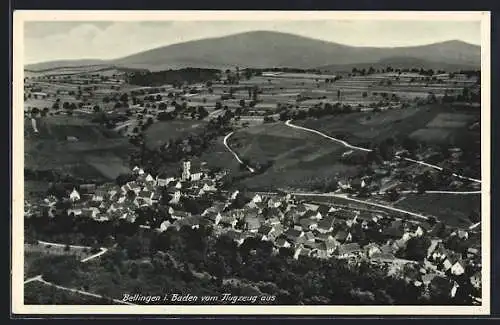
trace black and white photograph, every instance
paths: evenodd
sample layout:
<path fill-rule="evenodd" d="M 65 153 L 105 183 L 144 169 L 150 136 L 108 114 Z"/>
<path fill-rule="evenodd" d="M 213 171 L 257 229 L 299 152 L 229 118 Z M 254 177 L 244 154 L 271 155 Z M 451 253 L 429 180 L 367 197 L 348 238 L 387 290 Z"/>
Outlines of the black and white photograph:
<path fill-rule="evenodd" d="M 18 11 L 14 13 L 13 169 L 12 294 L 14 312 L 36 314 L 116 313 L 139 314 L 489 314 L 490 295 L 490 195 L 489 12 L 222 12 Z"/>

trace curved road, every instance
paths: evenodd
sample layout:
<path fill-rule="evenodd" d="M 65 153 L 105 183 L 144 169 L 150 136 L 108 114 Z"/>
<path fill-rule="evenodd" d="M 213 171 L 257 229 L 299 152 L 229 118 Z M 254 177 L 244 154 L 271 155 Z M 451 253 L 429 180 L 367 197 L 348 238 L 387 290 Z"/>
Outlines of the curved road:
<path fill-rule="evenodd" d="M 293 120 L 286 120 L 285 125 L 293 128 L 302 130 L 314 133 L 331 140 L 341 144 L 348 148 L 359 150 L 367 152 L 373 151 L 370 149 L 354 146 L 345 141 L 331 137 L 319 131 L 312 129 L 292 124 L 291 121 Z M 401 158 L 407 161 L 415 163 L 429 167 L 439 170 L 443 170 L 442 167 L 430 164 L 423 161 L 420 161 L 408 158 L 403 158 L 397 155 L 396 158 Z M 474 182 L 481 183 L 481 180 L 476 179 L 453 173 L 452 175 L 462 179 L 466 179 Z"/>
<path fill-rule="evenodd" d="M 245 164 L 240 158 L 235 151 L 232 150 L 229 146 L 227 142 L 228 139 L 233 135 L 234 131 L 232 132 L 231 132 L 224 137 L 223 142 L 224 146 L 230 151 L 238 162 L 243 165 L 252 173 L 256 172 L 255 171 L 253 168 Z"/>

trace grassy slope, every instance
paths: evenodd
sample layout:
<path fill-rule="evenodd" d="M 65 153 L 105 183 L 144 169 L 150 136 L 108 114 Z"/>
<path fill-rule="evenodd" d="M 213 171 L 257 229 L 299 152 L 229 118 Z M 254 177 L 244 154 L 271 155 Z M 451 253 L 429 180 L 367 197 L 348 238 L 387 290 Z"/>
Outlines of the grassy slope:
<path fill-rule="evenodd" d="M 123 172 L 128 168 L 127 161 L 127 151 L 131 146 L 126 139 L 120 137 L 114 133 L 84 119 L 64 117 L 49 117 L 38 120 L 37 126 L 40 132 L 37 136 L 31 131 L 31 122 L 25 121 L 25 168 L 45 170 L 52 169 L 70 173 L 76 176 L 115 178 L 119 172 Z M 79 142 L 69 142 L 65 140 L 67 136 L 75 136 L 79 138 Z M 101 168 L 105 162 L 105 168 Z"/>

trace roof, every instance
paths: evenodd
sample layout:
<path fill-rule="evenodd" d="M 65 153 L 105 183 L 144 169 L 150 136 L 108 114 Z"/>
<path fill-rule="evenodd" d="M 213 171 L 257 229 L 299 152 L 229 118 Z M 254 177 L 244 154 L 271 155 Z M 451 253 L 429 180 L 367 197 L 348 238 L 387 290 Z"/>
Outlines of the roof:
<path fill-rule="evenodd" d="M 332 240 L 333 238 L 333 234 L 330 232 L 326 233 L 320 233 L 315 236 L 315 238 L 317 241 L 321 241 Z"/>
<path fill-rule="evenodd" d="M 302 233 L 303 232 L 295 229 L 289 229 L 285 232 L 285 236 L 290 239 L 295 239 L 299 238 Z"/>
<path fill-rule="evenodd" d="M 384 261 L 388 261 L 390 262 L 394 260 L 395 258 L 395 257 L 392 253 L 388 253 L 382 252 L 380 253 L 374 253 L 371 258 L 372 258 L 372 260 Z"/>
<path fill-rule="evenodd" d="M 260 220 L 257 218 L 245 218 L 245 222 L 246 222 L 248 228 L 251 229 L 259 229 L 261 226 Z"/>
<path fill-rule="evenodd" d="M 338 249 L 339 256 L 340 255 L 354 253 L 360 251 L 361 249 L 360 245 L 357 243 L 350 243 L 348 244 L 340 245 Z M 325 243 L 327 243 L 326 241 Z"/>
<path fill-rule="evenodd" d="M 258 233 L 265 235 L 268 235 L 273 229 L 273 227 L 269 225 L 263 224 L 263 226 L 262 224 L 258 230 Z"/>
<path fill-rule="evenodd" d="M 335 218 L 331 216 L 326 216 L 326 217 L 319 221 L 318 224 L 318 228 L 325 229 L 323 230 L 328 230 L 334 226 L 335 222 Z"/>
<path fill-rule="evenodd" d="M 422 282 L 426 284 L 430 283 L 437 275 L 436 273 L 429 273 L 422 276 Z"/>
<path fill-rule="evenodd" d="M 312 218 L 316 217 L 318 212 L 316 211 L 308 210 L 308 212 L 307 210 L 303 216 L 303 218 Z"/>
<path fill-rule="evenodd" d="M 320 250 L 331 250 L 335 249 L 336 245 L 333 242 L 329 241 L 318 242 L 316 248 Z M 352 244 L 347 244 L 350 245 Z M 359 248 L 359 245 L 358 246 Z"/>
<path fill-rule="evenodd" d="M 313 220 L 309 219 L 301 219 L 299 223 L 300 223 L 301 226 L 305 227 L 309 227 L 313 225 L 317 224 L 317 222 Z"/>
<path fill-rule="evenodd" d="M 342 241 L 346 240 L 349 234 L 349 232 L 343 230 L 339 230 L 335 235 L 334 238 L 337 240 Z"/>

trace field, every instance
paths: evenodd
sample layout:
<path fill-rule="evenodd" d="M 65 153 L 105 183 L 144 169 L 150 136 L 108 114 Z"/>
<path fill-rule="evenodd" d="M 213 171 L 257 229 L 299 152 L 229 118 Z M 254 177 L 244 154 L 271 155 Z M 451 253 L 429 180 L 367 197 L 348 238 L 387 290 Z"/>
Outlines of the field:
<path fill-rule="evenodd" d="M 425 140 L 431 143 L 440 144 L 444 141 L 460 143 L 467 140 L 470 135 L 466 126 L 468 121 L 480 118 L 480 112 L 465 113 L 455 110 L 451 107 L 440 105 L 430 105 L 400 109 L 393 109 L 380 112 L 366 113 L 353 113 L 341 116 L 324 117 L 320 119 L 309 119 L 295 123 L 306 127 L 318 130 L 334 137 L 340 135 L 346 136 L 347 141 L 353 144 L 363 144 L 382 141 L 390 137 L 409 136 L 425 136 Z M 452 121 L 454 127 L 450 127 L 450 121 Z M 445 122 L 445 126 L 436 127 Z M 428 127 L 429 125 L 433 126 L 430 132 Z"/>
<path fill-rule="evenodd" d="M 464 195 L 442 194 L 407 194 L 405 199 L 397 203 L 395 206 L 402 209 L 407 209 L 411 211 L 423 213 L 435 216 L 446 224 L 452 226 L 468 227 L 472 224 L 468 217 L 473 210 L 481 211 L 481 195 Z"/>
<path fill-rule="evenodd" d="M 131 147 L 126 138 L 122 138 L 117 134 L 83 118 L 71 116 L 51 116 L 38 119 L 37 124 L 38 134 L 34 133 L 29 120 L 25 120 L 25 167 L 34 170 L 47 170 L 52 169 L 79 177 L 114 179 L 121 172 L 128 171 L 128 152 Z M 77 141 L 68 141 L 66 137 L 76 137 Z"/>
<path fill-rule="evenodd" d="M 228 140 L 230 147 L 234 150 L 243 158 L 250 160 L 251 164 L 264 164 L 269 161 L 273 162 L 272 166 L 262 174 L 254 176 L 243 181 L 242 185 L 252 189 L 281 188 L 293 187 L 298 188 L 310 189 L 333 181 L 337 174 L 347 175 L 357 172 L 357 167 L 343 164 L 339 160 L 342 153 L 346 151 L 343 146 L 336 144 L 321 137 L 316 136 L 304 131 L 293 129 L 280 122 L 252 127 L 238 131 Z"/>
<path fill-rule="evenodd" d="M 199 134 L 204 131 L 204 126 L 206 123 L 205 121 L 189 120 L 176 120 L 172 121 L 162 121 L 154 124 L 149 127 L 145 133 L 146 145 L 150 148 L 155 148 L 164 143 L 168 142 L 168 140 L 174 140 L 184 138 L 192 134 Z"/>

